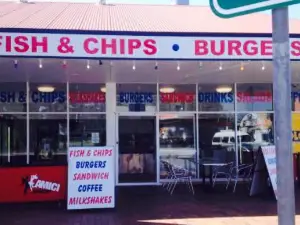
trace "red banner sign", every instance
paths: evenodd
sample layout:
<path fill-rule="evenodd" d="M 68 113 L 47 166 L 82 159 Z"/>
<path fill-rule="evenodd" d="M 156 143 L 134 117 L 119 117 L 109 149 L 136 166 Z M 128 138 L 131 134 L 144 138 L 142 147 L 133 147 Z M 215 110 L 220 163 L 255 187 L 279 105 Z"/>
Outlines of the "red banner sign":
<path fill-rule="evenodd" d="M 8 168 L 4 168 L 0 169 L 0 176 L 2 181 L 0 187 L 0 202 L 24 202 L 47 201 L 51 201 L 62 200 L 66 199 L 67 173 L 67 166 L 50 166 L 48 167 L 28 167 Z"/>

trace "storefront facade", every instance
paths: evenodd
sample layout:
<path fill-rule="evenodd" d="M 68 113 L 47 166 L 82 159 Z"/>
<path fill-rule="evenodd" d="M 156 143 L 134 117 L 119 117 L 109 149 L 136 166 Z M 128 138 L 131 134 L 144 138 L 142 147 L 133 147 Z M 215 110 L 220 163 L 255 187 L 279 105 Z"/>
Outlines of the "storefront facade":
<path fill-rule="evenodd" d="M 59 30 L 12 28 L 0 28 L 0 69 L 0 148 L 0 174 L 9 184 L 0 190 L 0 201 L 27 201 L 64 199 L 66 190 L 67 150 L 69 146 L 113 146 L 116 152 L 115 171 L 116 186 L 157 185 L 165 180 L 166 174 L 160 160 L 167 160 L 190 171 L 195 182 L 202 178 L 199 169 L 190 159 L 198 160 L 211 154 L 218 148 L 222 148 L 226 153 L 226 158 L 238 165 L 252 160 L 254 154 L 261 145 L 274 143 L 274 122 L 272 79 L 272 44 L 270 34 L 246 33 L 183 33 L 74 30 Z M 291 41 L 291 58 L 293 62 L 293 83 L 291 97 L 293 108 L 293 131 L 294 153 L 299 152 L 300 128 L 300 87 L 298 58 L 300 54 L 299 34 L 293 34 Z M 48 195 L 42 194 L 41 190 L 49 191 Z M 38 182 L 32 185 L 31 178 Z"/>

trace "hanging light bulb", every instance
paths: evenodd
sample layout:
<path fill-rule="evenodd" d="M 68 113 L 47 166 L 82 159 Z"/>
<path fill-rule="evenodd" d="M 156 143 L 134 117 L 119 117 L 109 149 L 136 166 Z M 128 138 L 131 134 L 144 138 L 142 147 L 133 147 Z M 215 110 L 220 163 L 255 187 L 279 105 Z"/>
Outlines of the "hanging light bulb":
<path fill-rule="evenodd" d="M 222 64 L 220 61 L 219 70 L 222 70 L 223 69 Z"/>
<path fill-rule="evenodd" d="M 18 68 L 18 60 L 14 60 L 14 68 Z"/>
<path fill-rule="evenodd" d="M 42 59 L 39 59 L 39 67 L 40 69 L 43 68 Z"/>
<path fill-rule="evenodd" d="M 180 68 L 180 65 L 178 61 L 177 65 L 177 69 L 179 72 Z"/>
<path fill-rule="evenodd" d="M 135 60 L 134 62 L 133 60 L 133 64 L 132 69 L 135 70 L 136 70 Z"/>
<path fill-rule="evenodd" d="M 263 61 L 262 64 L 261 70 L 265 70 L 265 66 Z"/>
<path fill-rule="evenodd" d="M 241 63 L 240 70 L 243 71 L 244 71 L 244 67 L 243 63 Z"/>
<path fill-rule="evenodd" d="M 157 70 L 158 68 L 158 62 L 156 61 L 154 69 Z"/>
<path fill-rule="evenodd" d="M 203 64 L 200 60 L 199 65 L 199 69 L 202 69 Z"/>
<path fill-rule="evenodd" d="M 113 64 L 113 61 L 110 61 L 110 65 L 112 68 Z"/>
<path fill-rule="evenodd" d="M 87 66 L 86 64 L 87 69 L 90 69 L 90 63 L 88 59 L 87 62 Z"/>
<path fill-rule="evenodd" d="M 67 63 L 66 60 L 63 60 L 62 67 L 65 69 L 67 67 Z"/>

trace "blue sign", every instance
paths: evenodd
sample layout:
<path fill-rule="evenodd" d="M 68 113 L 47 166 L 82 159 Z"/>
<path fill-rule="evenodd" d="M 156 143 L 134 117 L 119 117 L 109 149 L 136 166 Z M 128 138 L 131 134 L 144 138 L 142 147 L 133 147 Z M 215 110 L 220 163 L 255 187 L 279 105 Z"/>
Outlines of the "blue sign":
<path fill-rule="evenodd" d="M 47 93 L 35 91 L 30 93 L 30 97 L 32 102 L 35 103 L 51 103 L 55 102 L 64 103 L 66 100 L 66 93 L 62 91 L 60 92 L 55 92 Z M 26 103 L 26 92 L 22 91 L 18 92 L 0 91 L 0 103 L 16 103 L 14 102 L 22 103 Z"/>
<path fill-rule="evenodd" d="M 198 93 L 198 99 L 199 103 L 232 103 L 234 100 L 234 93 L 231 92 L 227 93 L 209 92 L 202 92 Z"/>
<path fill-rule="evenodd" d="M 120 103 L 133 104 L 142 104 L 153 103 L 153 93 L 147 92 L 123 92 L 119 93 L 119 95 L 120 99 L 119 100 Z"/>

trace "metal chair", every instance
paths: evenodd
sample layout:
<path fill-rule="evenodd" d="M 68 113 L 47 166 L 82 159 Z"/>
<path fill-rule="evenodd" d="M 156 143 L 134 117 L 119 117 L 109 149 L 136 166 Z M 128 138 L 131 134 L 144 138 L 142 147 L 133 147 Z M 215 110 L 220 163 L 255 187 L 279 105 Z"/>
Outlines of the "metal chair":
<path fill-rule="evenodd" d="M 186 169 L 173 165 L 167 161 L 161 160 L 161 162 L 163 165 L 167 173 L 167 176 L 168 182 L 164 183 L 162 187 L 166 187 L 167 191 L 172 195 L 178 183 L 186 183 L 189 188 L 189 189 L 192 193 L 194 196 L 194 191 L 192 183 L 192 177 L 189 172 Z"/>
<path fill-rule="evenodd" d="M 234 192 L 235 194 L 237 182 L 241 179 L 245 182 L 246 181 L 250 184 L 252 176 L 253 166 L 253 164 L 241 164 L 243 165 L 235 166 L 231 169 L 230 175 L 231 174 L 227 184 L 226 189 L 228 189 L 229 185 L 232 180 L 234 180 L 233 194 Z"/>
<path fill-rule="evenodd" d="M 217 167 L 214 169 L 212 174 L 213 178 L 213 188 L 215 185 L 215 183 L 218 177 L 221 176 L 225 176 L 226 180 L 227 178 L 227 184 L 230 179 L 231 175 L 231 172 L 234 164 L 235 163 L 231 162 L 223 166 Z M 227 186 L 226 187 L 227 189 Z"/>

